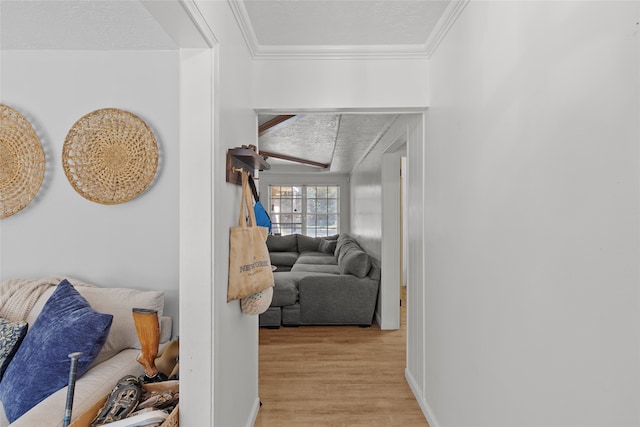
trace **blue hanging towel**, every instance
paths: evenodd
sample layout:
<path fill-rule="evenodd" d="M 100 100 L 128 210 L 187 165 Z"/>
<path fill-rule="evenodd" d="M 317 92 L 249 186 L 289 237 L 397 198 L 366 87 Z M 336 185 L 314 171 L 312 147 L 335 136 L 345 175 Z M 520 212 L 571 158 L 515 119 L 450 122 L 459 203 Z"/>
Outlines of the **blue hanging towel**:
<path fill-rule="evenodd" d="M 257 191 L 254 180 L 252 175 L 249 175 L 249 184 L 252 191 L 253 197 L 255 201 L 254 207 L 254 211 L 257 225 L 268 228 L 269 234 L 271 231 L 271 222 L 270 217 L 264 207 L 261 203 Z"/>
<path fill-rule="evenodd" d="M 268 231 L 271 232 L 271 221 L 269 216 L 261 202 L 257 201 L 254 206 L 254 209 L 256 220 L 257 225 L 268 228 Z"/>

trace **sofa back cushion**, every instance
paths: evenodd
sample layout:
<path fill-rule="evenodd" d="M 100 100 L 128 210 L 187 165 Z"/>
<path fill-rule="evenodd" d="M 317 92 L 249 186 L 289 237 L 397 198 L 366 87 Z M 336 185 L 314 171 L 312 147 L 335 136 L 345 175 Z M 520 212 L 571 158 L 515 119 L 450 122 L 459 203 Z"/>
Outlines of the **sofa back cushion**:
<path fill-rule="evenodd" d="M 282 236 L 269 235 L 266 242 L 269 252 L 298 252 L 297 242 L 297 238 L 295 234 Z"/>
<path fill-rule="evenodd" d="M 351 246 L 343 248 L 338 264 L 340 269 L 340 274 L 350 274 L 360 278 L 363 278 L 367 276 L 371 267 L 371 262 L 367 253 L 359 247 Z"/>
<path fill-rule="evenodd" d="M 91 305 L 97 311 L 113 315 L 113 321 L 108 338 L 94 364 L 98 364 L 112 357 L 126 348 L 140 348 L 140 344 L 133 319 L 132 308 L 143 308 L 157 311 L 159 321 L 163 314 L 164 302 L 164 293 L 160 291 L 147 291 L 124 288 L 78 287 L 78 291 Z"/>
<path fill-rule="evenodd" d="M 345 244 L 352 242 L 357 243 L 354 238 L 352 238 L 349 234 L 345 233 L 341 233 L 336 241 L 336 247 L 334 253 L 334 254 L 337 260 L 338 258 L 342 248 Z"/>
<path fill-rule="evenodd" d="M 371 269 L 371 260 L 369 256 L 361 247 L 355 239 L 346 233 L 343 233 L 338 236 L 335 253 L 337 259 L 341 274 L 350 274 L 360 278 L 366 277 Z"/>
<path fill-rule="evenodd" d="M 298 252 L 302 253 L 305 252 L 309 252 L 313 251 L 314 252 L 318 251 L 320 243 L 320 238 L 306 236 L 301 234 L 297 234 L 297 240 Z"/>
<path fill-rule="evenodd" d="M 141 348 L 132 315 L 132 308 L 145 308 L 158 311 L 158 318 L 162 317 L 164 305 L 164 293 L 160 291 L 148 291 L 125 288 L 114 288 L 91 286 L 76 286 L 76 283 L 83 283 L 73 279 L 69 279 L 76 289 L 89 303 L 96 311 L 111 314 L 113 318 L 111 329 L 106 342 L 92 365 L 100 364 L 126 348 Z M 31 324 L 39 313 L 51 295 L 57 287 L 50 287 L 36 303 L 26 320 Z M 165 331 L 162 324 L 161 329 L 163 337 L 172 331 Z"/>

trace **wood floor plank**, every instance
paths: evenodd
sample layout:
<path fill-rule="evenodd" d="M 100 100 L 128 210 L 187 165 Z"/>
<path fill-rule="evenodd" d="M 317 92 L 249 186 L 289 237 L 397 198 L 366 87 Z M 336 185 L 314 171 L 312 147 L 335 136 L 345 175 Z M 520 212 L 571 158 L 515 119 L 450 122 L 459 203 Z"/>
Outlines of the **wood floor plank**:
<path fill-rule="evenodd" d="M 354 426 L 407 427 L 429 427 L 427 422 L 404 377 L 406 361 L 406 324 L 403 310 L 402 329 L 395 331 L 381 331 L 377 324 L 367 329 L 354 326 L 316 326 L 293 328 L 261 329 L 259 335 L 259 393 L 262 404 L 254 427 L 302 427 L 311 426 L 350 427 Z"/>

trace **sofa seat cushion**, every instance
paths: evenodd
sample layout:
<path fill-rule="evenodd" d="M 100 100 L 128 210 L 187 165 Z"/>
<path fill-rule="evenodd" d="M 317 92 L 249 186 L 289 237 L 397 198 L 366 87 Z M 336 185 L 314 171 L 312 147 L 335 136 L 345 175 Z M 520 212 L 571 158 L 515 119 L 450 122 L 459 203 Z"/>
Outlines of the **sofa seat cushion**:
<path fill-rule="evenodd" d="M 275 282 L 271 307 L 278 307 L 287 306 L 297 302 L 299 294 L 298 290 L 298 286 L 301 279 L 310 275 L 317 276 L 334 276 L 336 275 L 324 272 L 300 271 L 278 272 L 277 270 L 274 274 L 274 282 Z"/>
<path fill-rule="evenodd" d="M 300 272 L 321 273 L 325 273 L 335 275 L 340 274 L 340 267 L 336 264 L 302 264 L 296 263 L 292 268 L 291 272 Z"/>
<path fill-rule="evenodd" d="M 142 365 L 135 360 L 140 351 L 136 349 L 126 349 L 105 362 L 91 368 L 80 378 L 78 378 L 75 386 L 72 416 L 72 422 L 88 410 L 100 399 L 109 394 L 119 379 L 126 375 L 138 376 L 144 373 Z M 10 427 L 61 427 L 66 400 L 67 390 L 65 386 L 38 404 L 13 423 Z M 7 427 L 9 422 L 2 410 L 2 405 L 0 405 L 0 427 Z"/>
<path fill-rule="evenodd" d="M 279 307 L 289 305 L 295 303 L 298 298 L 297 284 L 300 278 L 290 272 L 279 272 L 277 271 L 273 273 L 274 279 L 274 286 L 271 307 Z"/>
<path fill-rule="evenodd" d="M 270 260 L 272 265 L 279 266 L 293 266 L 296 262 L 298 258 L 298 252 L 269 252 Z"/>
<path fill-rule="evenodd" d="M 308 252 L 301 255 L 296 262 L 296 264 L 311 264 L 322 265 L 320 264 L 329 265 L 337 265 L 337 261 L 334 256 L 329 254 L 318 252 Z"/>

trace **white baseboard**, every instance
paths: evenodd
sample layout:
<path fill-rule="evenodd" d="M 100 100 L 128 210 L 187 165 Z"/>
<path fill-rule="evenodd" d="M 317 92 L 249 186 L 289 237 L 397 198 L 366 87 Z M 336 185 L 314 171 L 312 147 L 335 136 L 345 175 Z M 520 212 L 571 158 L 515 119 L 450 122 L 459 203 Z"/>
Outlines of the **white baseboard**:
<path fill-rule="evenodd" d="M 260 400 L 258 396 L 255 401 L 247 425 L 246 423 L 246 427 L 253 427 L 255 424 L 258 414 L 260 407 Z"/>
<path fill-rule="evenodd" d="M 428 422 L 430 427 L 441 427 L 437 420 L 432 410 L 422 394 L 418 385 L 411 373 L 408 369 L 405 369 L 405 377 L 420 407 Z"/>

